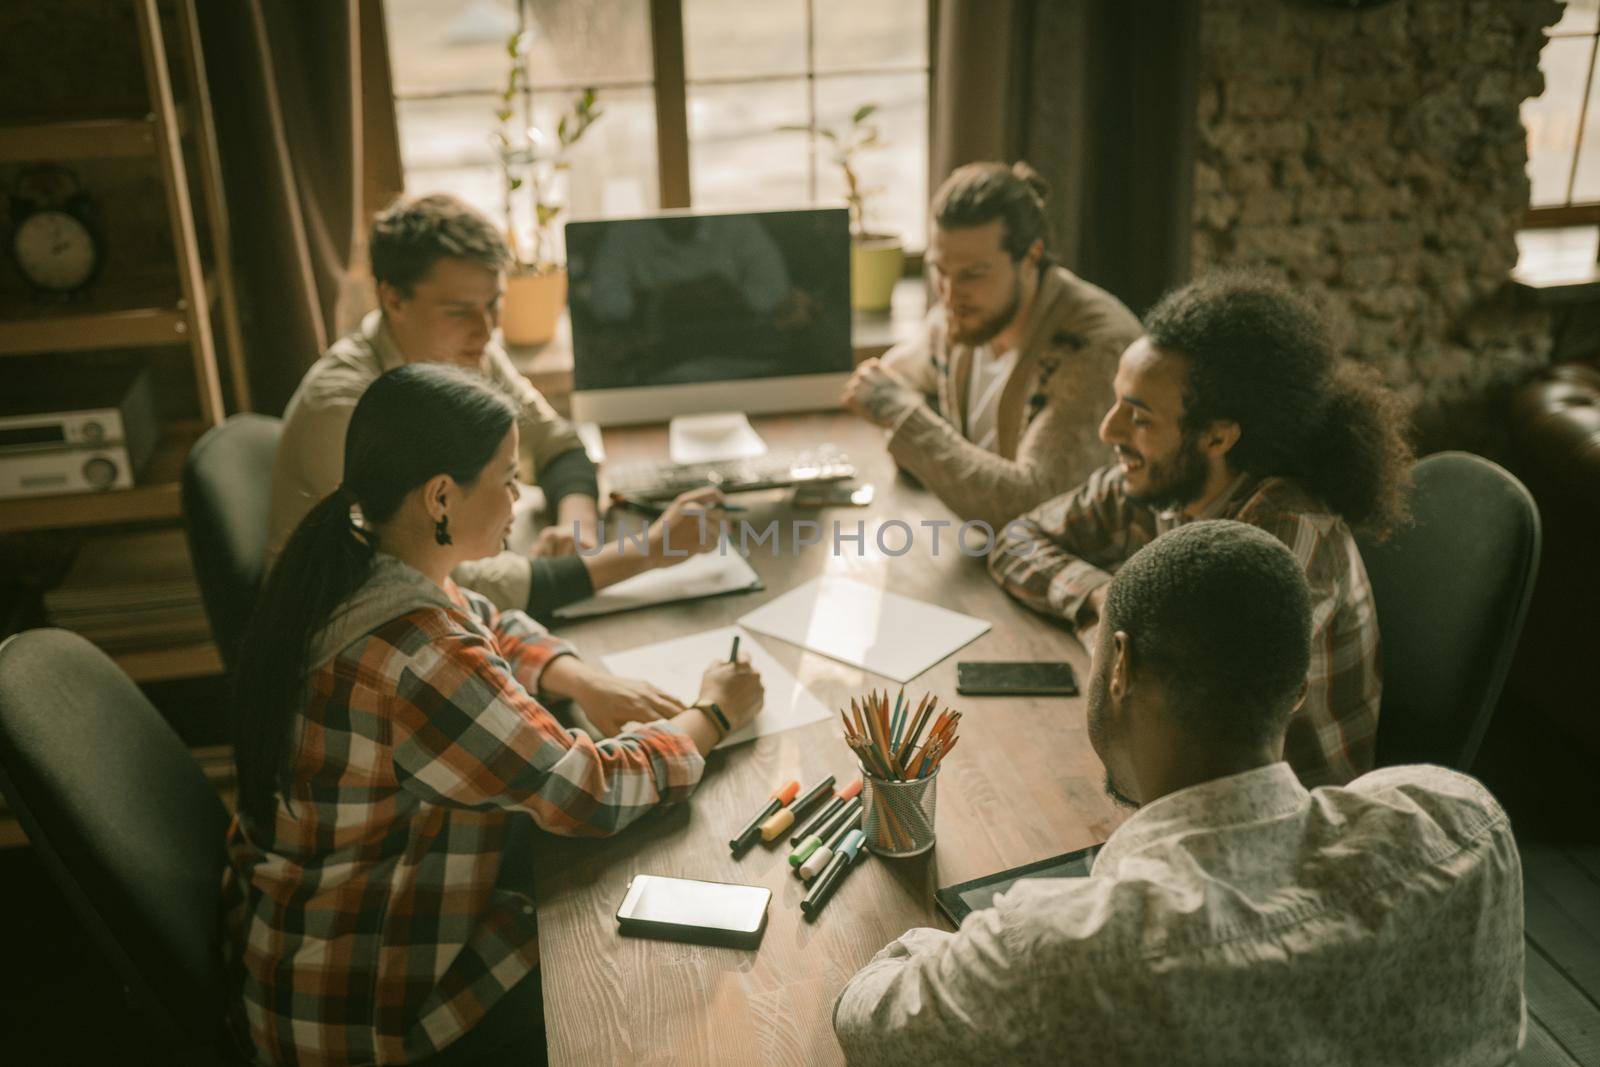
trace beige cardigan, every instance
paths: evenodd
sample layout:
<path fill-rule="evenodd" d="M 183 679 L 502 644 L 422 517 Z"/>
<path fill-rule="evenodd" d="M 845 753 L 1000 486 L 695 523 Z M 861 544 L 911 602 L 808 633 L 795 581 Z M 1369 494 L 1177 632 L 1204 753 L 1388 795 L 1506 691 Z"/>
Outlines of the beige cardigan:
<path fill-rule="evenodd" d="M 942 307 L 931 308 L 920 334 L 885 354 L 883 365 L 930 399 L 896 424 L 888 446 L 897 463 L 939 496 L 963 520 L 982 520 L 998 532 L 1012 519 L 1081 483 L 1106 460 L 1106 447 L 1098 439 L 1098 425 L 1113 400 L 1112 382 L 1121 352 L 1143 332 L 1137 318 L 1115 297 L 1058 266 L 1046 268 L 1009 378 L 1002 390 L 997 415 L 997 452 L 984 450 L 964 437 L 972 347 L 948 342 Z"/>

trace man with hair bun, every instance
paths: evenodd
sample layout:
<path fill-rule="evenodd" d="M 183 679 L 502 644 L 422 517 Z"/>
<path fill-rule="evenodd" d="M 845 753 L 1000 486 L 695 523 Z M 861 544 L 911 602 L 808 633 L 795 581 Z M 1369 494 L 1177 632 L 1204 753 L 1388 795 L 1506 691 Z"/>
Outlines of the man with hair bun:
<path fill-rule="evenodd" d="M 1048 185 L 1027 163 L 981 162 L 957 168 L 935 194 L 925 262 L 936 299 L 917 337 L 856 368 L 843 398 L 850 410 L 891 431 L 888 447 L 897 464 L 937 494 L 962 520 L 981 520 L 997 531 L 1010 519 L 1079 483 L 1101 460 L 1093 426 L 1110 399 L 1108 384 L 1119 354 L 1139 333 L 1138 321 L 1116 297 L 1074 275 L 1048 253 L 1045 208 Z"/>
<path fill-rule="evenodd" d="M 1379 635 L 1372 591 L 1351 529 L 1382 536 L 1404 518 L 1412 454 L 1403 436 L 1409 421 L 1404 403 L 1361 368 L 1335 357 L 1325 325 L 1315 309 L 1282 285 L 1249 275 L 1220 273 L 1197 281 L 1166 295 L 1147 316 L 1146 333 L 1123 353 L 1114 381 L 1115 399 L 1099 425 L 1100 438 L 1114 449 L 1117 462 L 1095 472 L 1078 489 L 1044 503 L 1007 526 L 990 556 L 990 573 L 1013 597 L 1088 634 L 1099 621 L 1108 585 L 1128 558 L 1163 532 L 1194 520 L 1224 518 L 1257 526 L 1287 545 L 1305 570 L 1313 598 L 1313 628 L 1307 692 L 1285 732 L 1284 757 L 1307 786 L 1344 783 L 1373 768 L 1381 691 Z"/>

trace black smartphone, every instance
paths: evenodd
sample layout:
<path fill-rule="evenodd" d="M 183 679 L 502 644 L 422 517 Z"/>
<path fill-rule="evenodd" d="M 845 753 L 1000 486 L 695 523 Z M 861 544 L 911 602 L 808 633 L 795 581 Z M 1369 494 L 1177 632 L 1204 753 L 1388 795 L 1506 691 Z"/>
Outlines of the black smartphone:
<path fill-rule="evenodd" d="M 964 695 L 1077 695 L 1078 689 L 1070 663 L 1060 661 L 995 661 L 958 663 L 957 693 Z"/>
<path fill-rule="evenodd" d="M 623 901 L 615 915 L 622 935 L 742 948 L 758 948 L 764 932 L 771 891 L 762 887 L 649 875 L 633 876 Z"/>

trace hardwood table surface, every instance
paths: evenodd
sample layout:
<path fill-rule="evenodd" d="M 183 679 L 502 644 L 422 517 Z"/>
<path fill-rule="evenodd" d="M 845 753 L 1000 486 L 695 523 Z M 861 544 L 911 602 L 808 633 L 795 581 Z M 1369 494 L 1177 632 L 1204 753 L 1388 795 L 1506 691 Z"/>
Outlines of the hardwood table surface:
<path fill-rule="evenodd" d="M 787 779 L 798 779 L 803 790 L 830 773 L 843 786 L 859 773 L 836 717 L 713 754 L 691 802 L 651 813 L 612 840 L 541 838 L 536 885 L 545 1020 L 551 1064 L 829 1064 L 843 1062 L 830 1020 L 833 1002 L 846 981 L 883 946 L 913 926 L 951 927 L 933 903 L 934 889 L 1104 841 L 1124 816 L 1102 792 L 1103 768 L 1087 742 L 1082 698 L 1042 697 L 968 698 L 955 695 L 957 660 L 1069 660 L 1083 686 L 1089 657 L 1070 632 L 1015 603 L 988 577 L 982 558 L 961 555 L 951 540 L 959 524 L 937 497 L 896 474 L 881 430 L 841 412 L 755 419 L 756 427 L 775 451 L 831 442 L 845 449 L 877 497 L 869 508 L 794 509 L 783 490 L 740 497 L 756 530 L 777 518 L 785 539 L 779 552 L 752 546 L 749 560 L 767 586 L 764 591 L 640 610 L 560 626 L 587 658 L 731 624 L 753 609 L 819 575 L 841 576 L 983 618 L 993 628 L 906 685 L 908 700 L 932 690 L 963 713 L 960 745 L 942 765 L 937 787 L 936 846 L 922 857 L 889 860 L 864 853 L 815 922 L 804 921 L 799 905 L 806 888 L 790 874 L 788 835 L 733 858 L 727 842 Z M 632 875 L 647 874 L 761 885 L 773 891 L 765 936 L 755 951 L 619 937 L 614 916 Z M 748 634 L 831 709 L 847 704 L 850 696 L 897 683 L 762 635 Z M 666 457 L 665 427 L 607 429 L 608 462 Z M 874 535 L 878 523 L 903 519 L 918 535 L 910 551 L 898 556 L 881 553 Z M 820 520 L 825 541 L 793 555 L 788 539 L 790 519 Z M 848 534 L 864 521 L 864 547 L 846 539 L 834 554 L 831 525 L 836 519 Z M 922 520 L 950 520 L 935 558 Z M 885 547 L 898 553 L 905 533 L 891 527 Z"/>

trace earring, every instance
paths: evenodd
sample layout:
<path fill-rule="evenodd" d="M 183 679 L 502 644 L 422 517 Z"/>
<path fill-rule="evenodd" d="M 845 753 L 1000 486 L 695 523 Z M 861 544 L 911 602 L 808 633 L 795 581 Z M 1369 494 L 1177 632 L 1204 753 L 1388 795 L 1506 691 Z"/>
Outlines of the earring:
<path fill-rule="evenodd" d="M 447 546 L 453 544 L 453 539 L 448 530 L 448 514 L 436 521 L 434 534 L 436 543 L 441 546 Z"/>

